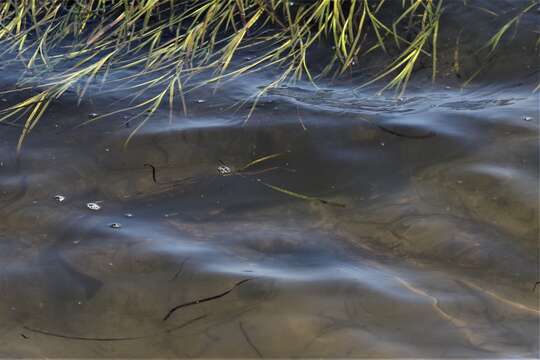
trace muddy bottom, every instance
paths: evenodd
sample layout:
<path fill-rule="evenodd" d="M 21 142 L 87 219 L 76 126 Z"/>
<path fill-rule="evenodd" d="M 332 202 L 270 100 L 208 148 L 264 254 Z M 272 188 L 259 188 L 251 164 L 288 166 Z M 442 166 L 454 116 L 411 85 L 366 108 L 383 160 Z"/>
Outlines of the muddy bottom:
<path fill-rule="evenodd" d="M 14 152 L 20 128 L 5 126 L 0 129 L 0 357 L 425 357 L 450 358 L 539 357 L 539 289 L 532 290 L 539 277 L 538 218 L 539 129 L 538 98 L 530 89 L 499 87 L 466 92 L 414 90 L 403 99 L 363 94 L 346 88 L 321 90 L 283 87 L 263 97 L 255 115 L 244 125 L 245 116 L 223 109 L 243 96 L 239 90 L 189 98 L 190 117 L 175 117 L 170 124 L 167 108 L 144 127 L 125 150 L 121 145 L 133 127 L 121 115 L 85 128 L 71 129 L 93 112 L 106 112 L 110 99 L 97 97 L 79 107 L 68 99 L 56 103 L 26 143 L 18 160 Z"/>

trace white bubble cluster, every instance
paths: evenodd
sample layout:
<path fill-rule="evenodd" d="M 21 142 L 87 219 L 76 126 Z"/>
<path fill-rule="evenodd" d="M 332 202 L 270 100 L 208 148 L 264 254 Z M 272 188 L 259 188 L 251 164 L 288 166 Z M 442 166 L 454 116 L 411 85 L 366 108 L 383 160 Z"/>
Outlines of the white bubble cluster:
<path fill-rule="evenodd" d="M 57 202 L 61 203 L 66 200 L 65 196 L 58 194 L 53 197 Z"/>
<path fill-rule="evenodd" d="M 223 165 L 219 165 L 217 169 L 219 175 L 223 176 L 227 176 L 232 174 L 232 170 L 230 167 Z"/>
<path fill-rule="evenodd" d="M 91 202 L 86 204 L 87 208 L 91 210 L 96 211 L 101 209 L 101 206 L 98 204 L 94 202 Z"/>

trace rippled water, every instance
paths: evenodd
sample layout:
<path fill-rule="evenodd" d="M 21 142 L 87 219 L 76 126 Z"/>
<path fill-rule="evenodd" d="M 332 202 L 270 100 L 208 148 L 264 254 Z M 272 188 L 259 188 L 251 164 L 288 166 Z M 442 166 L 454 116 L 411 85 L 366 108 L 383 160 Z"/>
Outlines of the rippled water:
<path fill-rule="evenodd" d="M 190 118 L 175 118 L 171 125 L 165 109 L 123 150 L 121 145 L 129 131 L 121 117 L 76 130 L 70 129 L 89 113 L 106 111 L 103 97 L 79 107 L 66 101 L 56 104 L 39 130 L 30 137 L 19 160 L 13 154 L 19 128 L 2 127 L 0 238 L 1 252 L 0 355 L 32 357 L 436 357 L 537 357 L 540 312 L 533 286 L 538 279 L 538 137 L 538 96 L 521 87 L 485 87 L 479 90 L 413 91 L 404 99 L 358 93 L 347 87 L 315 89 L 300 86 L 278 88 L 264 98 L 254 117 L 244 126 L 244 115 L 223 109 L 251 91 L 246 82 L 241 91 L 234 87 L 215 96 L 191 98 Z M 221 162 L 237 170 L 254 159 L 279 152 L 285 155 L 256 164 L 246 175 L 219 176 L 217 169 Z M 262 183 L 346 205 L 342 207 L 294 198 Z M 96 201 L 102 210 L 92 211 L 85 204 Z M 156 166 L 158 184 L 154 183 L 149 166 Z M 66 197 L 62 203 L 53 198 L 58 193 Z"/>
<path fill-rule="evenodd" d="M 121 145 L 134 127 L 122 114 L 83 128 L 73 129 L 92 113 L 102 114 L 122 106 L 123 92 L 96 92 L 78 107 L 74 95 L 55 102 L 26 143 L 19 158 L 14 154 L 20 129 L 9 125 L 0 128 L 0 357 L 210 357 L 232 358 L 281 357 L 396 357 L 539 358 L 540 316 L 539 255 L 539 95 L 531 91 L 537 83 L 538 60 L 531 47 L 534 31 L 514 39 L 515 50 L 503 52 L 487 77 L 498 72 L 497 81 L 462 90 L 449 80 L 435 87 L 415 80 L 403 99 L 356 89 L 353 80 L 314 88 L 303 83 L 272 89 L 259 103 L 253 117 L 244 124 L 250 103 L 239 110 L 230 108 L 265 85 L 265 74 L 254 75 L 223 86 L 216 94 L 206 87 L 189 95 L 189 117 L 175 115 L 170 123 L 168 109 L 163 109 L 139 132 L 126 150 Z M 463 32 L 463 52 L 475 50 L 465 39 L 493 33 L 493 26 L 487 31 Z M 460 13 L 460 24 L 472 24 L 483 11 Z M 281 154 L 256 164 L 241 172 L 244 165 L 271 154 Z M 2 88 L 8 88 L 13 72 L 2 73 Z M 10 93 L 2 98 L 7 105 L 21 99 Z M 225 164 L 233 173 L 223 177 L 217 169 Z M 449 44 L 441 53 L 447 60 L 454 50 Z M 534 25 L 534 17 L 523 17 L 521 24 Z M 462 67 L 476 68 L 470 57 Z M 441 71 L 452 66 L 441 61 Z M 93 201 L 101 210 L 87 208 Z M 155 182 L 149 164 L 156 168 Z M 496 2 L 477 2 L 487 7 Z"/>

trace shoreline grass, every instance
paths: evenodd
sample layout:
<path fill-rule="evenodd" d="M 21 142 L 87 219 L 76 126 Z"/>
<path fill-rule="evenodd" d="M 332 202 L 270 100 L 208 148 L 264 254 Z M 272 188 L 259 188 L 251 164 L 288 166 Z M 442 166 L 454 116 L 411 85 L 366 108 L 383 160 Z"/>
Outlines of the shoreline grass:
<path fill-rule="evenodd" d="M 371 53 L 380 52 L 388 55 L 389 63 L 382 71 L 360 86 L 386 81 L 381 91 L 393 89 L 399 94 L 403 93 L 418 62 L 425 57 L 431 62 L 433 82 L 437 76 L 437 42 L 445 0 L 349 0 L 345 1 L 323 0 L 89 0 L 8 0 L 0 4 L 0 44 L 2 57 L 11 56 L 11 62 L 23 65 L 18 88 L 36 88 L 39 92 L 0 112 L 0 122 L 25 120 L 16 149 L 20 150 L 25 138 L 35 127 L 53 100 L 60 98 L 68 91 L 75 91 L 80 102 L 93 84 L 129 90 L 132 94 L 129 107 L 88 119 L 85 125 L 126 110 L 140 110 L 133 118 L 139 121 L 126 140 L 126 145 L 162 105 L 168 104 L 171 119 L 175 108 L 187 113 L 186 94 L 198 87 L 210 84 L 217 86 L 243 75 L 269 68 L 279 68 L 281 73 L 257 94 L 248 118 L 252 113 L 259 97 L 269 89 L 290 81 L 304 79 L 316 84 L 320 79 L 342 76 L 356 65 L 361 57 Z M 505 34 L 519 22 L 520 16 L 539 4 L 535 0 L 503 26 L 486 45 L 492 53 Z M 326 43 L 331 51 L 323 69 L 316 74 L 308 60 L 311 51 L 321 43 Z M 134 73 L 121 79 L 111 78 L 110 73 L 132 69 Z M 257 49 L 259 55 L 240 61 L 236 59 L 252 49 Z M 204 80 L 197 79 L 204 74 Z"/>

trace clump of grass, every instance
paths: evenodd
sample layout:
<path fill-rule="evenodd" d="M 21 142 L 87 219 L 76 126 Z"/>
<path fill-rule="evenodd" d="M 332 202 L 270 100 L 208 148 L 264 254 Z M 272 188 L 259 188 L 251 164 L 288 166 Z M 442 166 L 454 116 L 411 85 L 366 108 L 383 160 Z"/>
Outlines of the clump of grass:
<path fill-rule="evenodd" d="M 22 63 L 25 69 L 20 80 L 19 89 L 35 88 L 40 92 L 0 112 L 0 122 L 10 119 L 24 119 L 18 150 L 26 137 L 35 127 L 53 100 L 73 90 L 82 100 L 92 84 L 100 84 L 102 89 L 129 90 L 131 105 L 118 111 L 88 119 L 83 125 L 93 122 L 121 111 L 139 111 L 131 120 L 138 120 L 126 144 L 163 104 L 168 104 L 171 120 L 175 107 L 187 113 L 186 94 L 200 86 L 210 84 L 218 85 L 249 73 L 277 66 L 282 72 L 255 96 L 256 100 L 268 89 L 295 79 L 307 79 L 315 83 L 321 77 L 342 75 L 352 68 L 361 56 L 377 51 L 389 53 L 389 48 L 398 49 L 386 69 L 365 84 L 389 78 L 383 89 L 394 89 L 403 93 L 419 59 L 426 56 L 432 60 L 434 80 L 437 72 L 437 38 L 444 0 L 295 0 L 69 0 L 5 0 L 0 5 L 0 56 L 10 55 L 12 62 Z M 330 58 L 321 71 L 314 73 L 308 61 L 310 51 L 323 41 L 333 48 Z M 400 7 L 398 15 L 389 20 L 382 15 L 389 7 Z M 241 61 L 234 58 L 252 49 L 257 49 L 257 56 Z M 503 29 L 489 43 L 494 50 L 507 29 Z M 121 74 L 123 70 L 131 70 L 130 75 L 111 77 L 112 73 Z"/>

